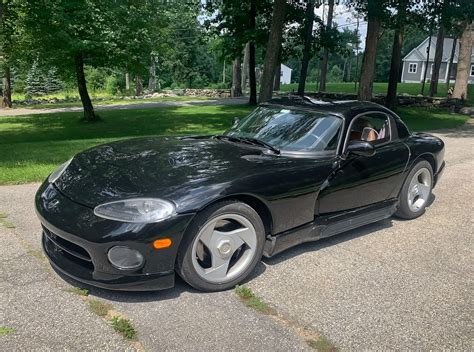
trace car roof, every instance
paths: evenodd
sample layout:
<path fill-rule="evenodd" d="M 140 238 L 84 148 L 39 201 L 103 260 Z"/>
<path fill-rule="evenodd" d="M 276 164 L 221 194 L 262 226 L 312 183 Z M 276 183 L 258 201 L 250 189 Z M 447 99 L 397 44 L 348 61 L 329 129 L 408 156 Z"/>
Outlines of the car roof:
<path fill-rule="evenodd" d="M 344 118 L 349 119 L 361 113 L 369 111 L 374 111 L 389 112 L 392 116 L 394 115 L 391 111 L 380 105 L 372 102 L 352 100 L 321 100 L 306 96 L 289 95 L 272 99 L 261 105 L 270 106 L 274 105 L 279 106 L 283 106 L 294 109 L 302 109 L 334 114 Z"/>

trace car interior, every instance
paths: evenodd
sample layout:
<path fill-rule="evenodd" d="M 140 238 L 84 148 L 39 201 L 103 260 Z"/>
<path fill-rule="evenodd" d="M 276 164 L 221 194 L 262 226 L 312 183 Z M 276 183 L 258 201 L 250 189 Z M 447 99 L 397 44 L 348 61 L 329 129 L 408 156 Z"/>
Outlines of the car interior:
<path fill-rule="evenodd" d="M 389 125 L 388 116 L 381 114 L 376 115 L 365 115 L 357 118 L 352 125 L 350 133 L 350 141 L 364 141 L 369 142 L 373 144 L 380 144 L 385 142 L 390 139 L 389 132 Z"/>

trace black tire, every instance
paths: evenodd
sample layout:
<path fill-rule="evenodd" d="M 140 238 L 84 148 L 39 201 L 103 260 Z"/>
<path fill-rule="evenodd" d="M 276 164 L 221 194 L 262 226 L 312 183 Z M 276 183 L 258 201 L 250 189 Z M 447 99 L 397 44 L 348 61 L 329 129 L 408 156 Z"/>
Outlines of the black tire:
<path fill-rule="evenodd" d="M 220 291 L 229 289 L 240 283 L 248 277 L 253 271 L 261 259 L 265 242 L 265 232 L 263 223 L 257 212 L 247 204 L 233 200 L 219 202 L 212 205 L 197 214 L 196 216 L 188 227 L 178 250 L 176 265 L 176 270 L 179 276 L 190 285 L 198 290 L 207 291 Z M 197 272 L 193 265 L 192 255 L 194 242 L 203 227 L 209 222 L 221 215 L 236 214 L 241 216 L 250 221 L 254 228 L 257 236 L 257 243 L 255 253 L 253 258 L 248 266 L 248 268 L 237 277 L 230 281 L 222 283 L 215 283 L 204 280 Z"/>
<path fill-rule="evenodd" d="M 433 184 L 433 172 L 431 164 L 425 160 L 417 162 L 408 175 L 402 187 L 399 197 L 399 207 L 395 215 L 396 216 L 403 219 L 412 219 L 416 218 L 420 216 L 425 212 L 427 204 L 429 204 L 429 198 L 431 197 L 431 193 Z M 417 211 L 414 211 L 410 208 L 408 200 L 409 187 L 412 180 L 419 170 L 423 169 L 423 168 L 427 169 L 431 178 L 430 183 L 430 187 L 428 199 L 424 203 Z"/>

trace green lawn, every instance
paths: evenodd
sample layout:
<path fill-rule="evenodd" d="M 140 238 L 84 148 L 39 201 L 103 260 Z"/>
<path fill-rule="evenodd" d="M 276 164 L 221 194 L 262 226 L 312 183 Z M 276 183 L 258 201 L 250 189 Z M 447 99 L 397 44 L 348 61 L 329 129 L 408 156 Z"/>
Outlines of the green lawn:
<path fill-rule="evenodd" d="M 342 82 L 340 83 L 327 83 L 327 92 L 344 93 L 356 93 L 353 82 Z M 397 93 L 400 95 L 404 93 L 411 95 L 417 95 L 421 93 L 421 83 L 399 83 L 398 86 Z M 373 92 L 376 94 L 386 94 L 388 83 L 375 82 L 373 86 Z M 286 92 L 297 91 L 299 85 L 293 82 L 292 84 L 281 85 L 281 91 Z M 439 83 L 437 97 L 447 97 L 447 89 L 445 83 Z M 468 99 L 470 103 L 474 103 L 474 85 L 468 85 Z M 316 91 L 316 83 L 307 83 L 305 87 L 305 92 L 311 92 Z M 428 94 L 429 90 L 429 82 L 425 86 L 425 94 Z"/>
<path fill-rule="evenodd" d="M 61 163 L 68 159 L 77 152 L 101 143 L 122 138 L 149 135 L 167 135 L 210 134 L 219 133 L 230 127 L 234 117 L 243 117 L 253 108 L 246 106 L 193 106 L 191 107 L 176 107 L 148 109 L 100 111 L 102 121 L 95 123 L 85 123 L 80 120 L 81 113 L 73 112 L 10 117 L 0 117 L 0 184 L 15 184 L 42 180 Z M 466 121 L 467 117 L 459 115 L 452 115 L 444 111 L 434 109 L 400 108 L 399 113 L 413 131 L 458 127 Z"/>

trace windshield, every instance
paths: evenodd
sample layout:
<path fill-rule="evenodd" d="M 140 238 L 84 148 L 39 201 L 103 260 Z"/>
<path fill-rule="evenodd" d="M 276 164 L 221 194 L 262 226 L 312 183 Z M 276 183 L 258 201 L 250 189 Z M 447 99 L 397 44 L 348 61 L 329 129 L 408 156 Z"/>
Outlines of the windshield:
<path fill-rule="evenodd" d="M 295 110 L 277 107 L 259 107 L 225 133 L 228 136 L 242 138 L 254 138 L 263 141 L 280 150 L 293 152 L 297 151 L 310 152 L 335 151 L 337 147 L 339 134 L 342 124 L 342 119 L 336 116 L 324 113 Z"/>

